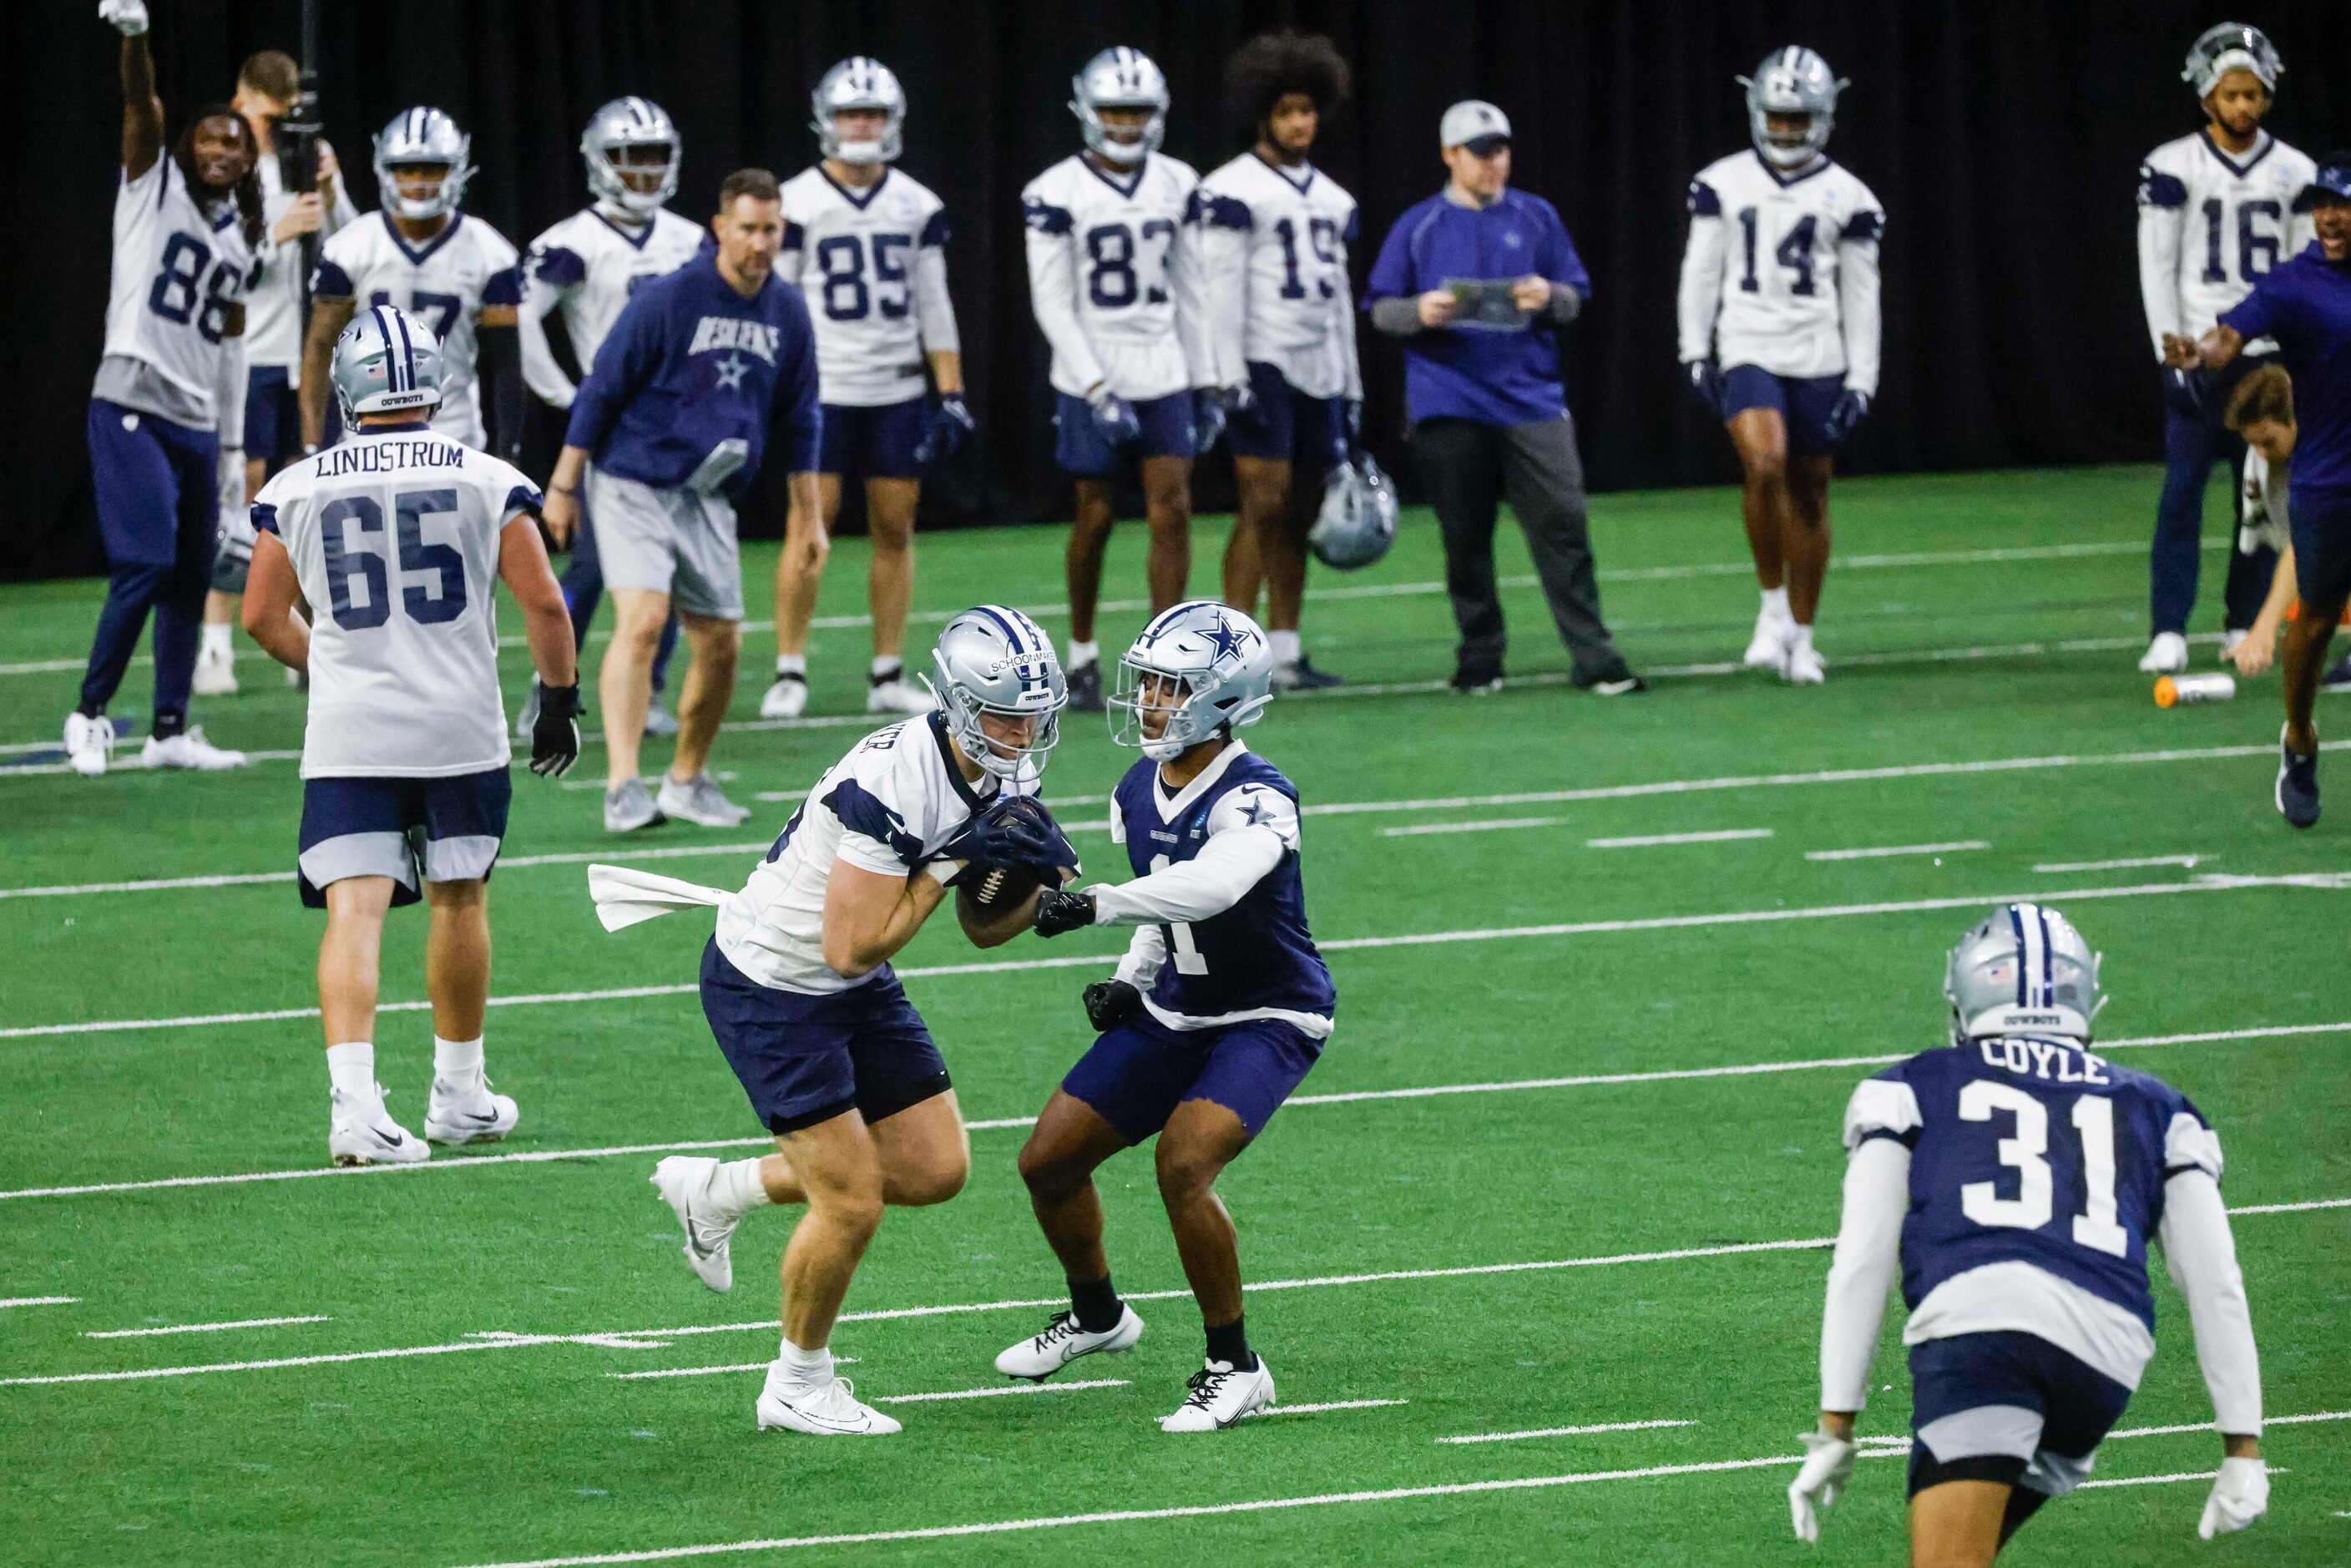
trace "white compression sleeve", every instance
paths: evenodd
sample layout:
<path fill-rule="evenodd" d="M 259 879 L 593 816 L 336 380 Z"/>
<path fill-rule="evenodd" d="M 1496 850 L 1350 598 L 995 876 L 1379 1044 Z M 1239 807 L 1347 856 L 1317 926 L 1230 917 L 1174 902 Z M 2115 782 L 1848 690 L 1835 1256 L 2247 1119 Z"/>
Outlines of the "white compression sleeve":
<path fill-rule="evenodd" d="M 1193 859 L 1125 883 L 1093 889 L 1097 925 L 1203 921 L 1231 907 L 1279 863 L 1288 845 L 1271 827 L 1238 827 L 1214 834 Z"/>
<path fill-rule="evenodd" d="M 1078 321 L 1075 307 L 1076 267 L 1071 252 L 1072 242 L 1068 235 L 1042 233 L 1033 226 L 1026 231 L 1025 241 L 1033 313 L 1039 327 L 1059 361 L 1081 388 L 1092 388 L 1104 380 L 1105 372 Z"/>
<path fill-rule="evenodd" d="M 534 273 L 527 278 L 517 322 L 525 380 L 534 393 L 553 408 L 569 409 L 577 394 L 577 388 L 554 358 L 544 327 L 544 318 L 560 303 L 562 291 L 538 279 Z"/>
<path fill-rule="evenodd" d="M 1713 351 L 1713 334 L 1721 297 L 1720 277 L 1725 236 L 1723 221 L 1718 216 L 1692 215 L 1679 277 L 1677 300 L 1677 355 L 1682 362 L 1710 358 Z"/>
<path fill-rule="evenodd" d="M 1165 960 L 1165 939 L 1163 928 L 1155 924 L 1137 926 L 1127 952 L 1119 962 L 1113 977 L 1144 990 L 1148 989 Z"/>
<path fill-rule="evenodd" d="M 2164 336 L 2179 333 L 2181 326 L 2177 277 L 2184 213 L 2179 208 L 2144 204 L 2140 205 L 2137 228 L 2137 250 L 2143 309 L 2158 361 L 2162 359 Z"/>
<path fill-rule="evenodd" d="M 2187 1301 L 2201 1373 L 2213 1406 L 2219 1430 L 2228 1434 L 2258 1437 L 2262 1424 L 2259 1359 L 2252 1327 L 2249 1304 L 2219 1183 L 2205 1170 L 2192 1168 L 2171 1176 L 2165 1186 L 2165 1212 L 2158 1229 L 2169 1272 Z"/>
<path fill-rule="evenodd" d="M 1868 397 L 1876 397 L 1880 373 L 1881 329 L 1880 242 L 1874 238 L 1844 242 L 1839 248 L 1839 288 L 1843 338 L 1847 364 L 1846 385 Z"/>
<path fill-rule="evenodd" d="M 1876 1351 L 1887 1295 L 1898 1266 L 1901 1226 L 1907 1209 L 1910 1150 L 1896 1139 L 1876 1136 L 1864 1141 L 1850 1157 L 1844 1182 L 1842 1220 L 1826 1289 L 1820 1357 L 1823 1410 L 1857 1411 L 1865 1406 L 1871 1364 Z"/>
<path fill-rule="evenodd" d="M 948 287 L 946 262 L 943 249 L 934 245 L 919 249 L 913 269 L 914 305 L 923 349 L 927 352 L 960 352 L 958 328 Z"/>

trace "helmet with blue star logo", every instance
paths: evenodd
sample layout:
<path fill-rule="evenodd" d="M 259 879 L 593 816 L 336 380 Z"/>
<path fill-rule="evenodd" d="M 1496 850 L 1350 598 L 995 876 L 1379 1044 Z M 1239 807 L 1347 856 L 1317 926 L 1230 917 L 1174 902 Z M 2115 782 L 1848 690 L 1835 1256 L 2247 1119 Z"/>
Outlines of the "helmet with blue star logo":
<path fill-rule="evenodd" d="M 1249 616 L 1215 601 L 1198 600 L 1181 602 L 1156 615 L 1120 659 L 1115 687 L 1108 701 L 1113 742 L 1139 747 L 1148 758 L 1165 760 L 1223 732 L 1229 735 L 1257 721 L 1270 700 L 1271 659 L 1269 638 Z M 1155 734 L 1149 723 L 1165 716 Z"/>

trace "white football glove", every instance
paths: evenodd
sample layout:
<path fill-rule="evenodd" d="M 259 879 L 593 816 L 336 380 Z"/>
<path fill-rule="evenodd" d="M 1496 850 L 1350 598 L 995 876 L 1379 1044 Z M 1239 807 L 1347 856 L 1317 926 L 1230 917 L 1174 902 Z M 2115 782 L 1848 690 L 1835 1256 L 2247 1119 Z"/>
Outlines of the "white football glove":
<path fill-rule="evenodd" d="M 1855 1459 L 1856 1445 L 1823 1431 L 1814 1430 L 1802 1435 L 1808 1455 L 1795 1479 L 1789 1486 L 1788 1492 L 1794 1531 L 1799 1539 L 1808 1543 L 1818 1542 L 1819 1530 L 1816 1509 L 1825 1509 L 1836 1503 L 1850 1478 Z"/>
<path fill-rule="evenodd" d="M 2267 1512 L 2270 1487 L 2265 1461 L 2258 1458 L 2228 1458 L 2223 1460 L 2201 1515 L 2199 1529 L 2199 1538 L 2210 1540 L 2217 1534 L 2233 1532 L 2246 1528 Z"/>
<path fill-rule="evenodd" d="M 143 35 L 148 31 L 149 20 L 144 0 L 100 0 L 99 12 L 100 20 L 114 26 L 125 37 Z"/>

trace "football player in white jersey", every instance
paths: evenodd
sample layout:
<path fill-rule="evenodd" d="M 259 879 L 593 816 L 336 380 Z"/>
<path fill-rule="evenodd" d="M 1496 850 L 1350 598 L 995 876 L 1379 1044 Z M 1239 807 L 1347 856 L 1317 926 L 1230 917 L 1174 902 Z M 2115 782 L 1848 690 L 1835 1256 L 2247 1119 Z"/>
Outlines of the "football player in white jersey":
<path fill-rule="evenodd" d="M 1227 66 L 1228 90 L 1235 114 L 1254 140 L 1250 149 L 1203 178 L 1202 252 L 1209 317 L 1238 490 L 1238 517 L 1223 561 L 1224 600 L 1252 616 L 1264 590 L 1275 691 L 1335 685 L 1340 678 L 1314 669 L 1302 651 L 1299 631 L 1306 568 L 1307 536 L 1323 496 L 1323 477 L 1348 455 L 1363 396 L 1347 255 L 1359 226 L 1356 201 L 1308 160 L 1322 120 L 1348 96 L 1349 69 L 1328 38 L 1277 32 L 1246 43 Z"/>
<path fill-rule="evenodd" d="M 64 747 L 72 770 L 88 777 L 106 772 L 117 737 L 104 709 L 120 685 L 151 609 L 154 615 L 155 709 L 141 759 L 147 767 L 215 769 L 242 765 L 244 754 L 214 747 L 185 722 L 222 510 L 240 497 L 244 483 L 245 297 L 265 225 L 253 132 L 226 105 L 199 110 L 168 150 L 162 105 L 156 95 L 143 0 L 102 0 L 99 15 L 121 33 L 120 69 L 125 102 L 103 359 L 92 388 L 87 426 L 97 509 L 111 574 L 78 704 L 64 724 Z"/>
<path fill-rule="evenodd" d="M 939 197 L 894 166 L 902 148 L 906 99 L 895 75 L 878 60 L 854 56 L 829 68 L 813 93 L 813 121 L 822 161 L 783 184 L 785 235 L 778 272 L 807 297 L 814 327 L 823 415 L 817 527 L 795 518 L 776 576 L 777 676 L 760 706 L 764 718 L 796 718 L 807 706 L 806 648 L 819 583 L 846 480 L 862 476 L 872 548 L 869 585 L 873 649 L 866 707 L 872 713 L 929 712 L 930 697 L 904 674 L 902 653 L 914 574 L 912 538 L 924 469 L 958 446 L 975 425 L 966 402 L 959 340 L 946 279 L 947 220 Z M 925 395 L 926 375 L 939 393 L 935 406 Z"/>
<path fill-rule="evenodd" d="M 665 207 L 677 190 L 683 142 L 664 110 L 633 95 L 605 103 L 591 118 L 580 141 L 592 203 L 537 236 L 523 265 L 523 289 L 517 318 L 524 375 L 531 390 L 552 408 L 569 411 L 579 389 L 550 348 L 543 319 L 559 311 L 577 368 L 583 377 L 630 298 L 645 280 L 672 272 L 696 256 L 705 230 Z M 591 517 L 582 511 L 562 583 L 577 644 L 582 646 L 602 597 L 603 575 Z M 678 721 L 662 704 L 668 662 L 680 632 L 674 612 L 664 625 L 652 670 L 653 695 L 644 724 L 648 735 L 673 736 Z M 515 735 L 526 739 L 536 723 L 538 689 L 535 684 L 516 719 Z"/>
<path fill-rule="evenodd" d="M 245 120 L 256 140 L 266 234 L 257 255 L 255 280 L 247 296 L 245 494 L 233 507 L 224 489 L 221 543 L 208 595 L 193 689 L 197 696 L 230 695 L 238 691 L 231 634 L 251 552 L 250 501 L 271 473 L 296 451 L 299 429 L 296 396 L 300 345 L 300 241 L 308 234 L 329 235 L 359 215 L 341 181 L 333 148 L 319 139 L 314 189 L 298 193 L 287 188 L 276 139 L 276 123 L 292 111 L 299 92 L 298 68 L 284 52 L 266 49 L 248 58 L 240 69 L 231 105 Z"/>
<path fill-rule="evenodd" d="M 516 249 L 503 235 L 459 209 L 471 175 L 470 138 L 439 110 L 419 107 L 396 115 L 375 140 L 373 152 L 381 210 L 335 234 L 323 246 L 312 284 L 313 308 L 304 354 L 301 400 L 305 450 L 324 441 L 328 403 L 327 371 L 340 332 L 360 308 L 390 303 L 424 321 L 441 342 L 448 382 L 432 421 L 437 432 L 512 459 L 518 455 L 521 434 L 520 355 L 516 329 L 521 282 Z M 485 427 L 484 388 L 496 447 Z"/>
<path fill-rule="evenodd" d="M 2275 48 L 2258 28 L 2230 23 L 2209 29 L 2191 46 L 2182 75 L 2196 91 L 2208 120 L 2204 128 L 2156 148 L 2141 167 L 2138 192 L 2138 256 L 2143 308 L 2158 364 L 2166 335 L 2198 338 L 2249 293 L 2261 277 L 2312 242 L 2311 219 L 2294 212 L 2294 200 L 2315 175 L 2314 160 L 2262 130 L 2283 66 Z M 2276 354 L 2274 342 L 2256 340 L 2224 371 L 2164 370 L 2166 473 L 2150 558 L 2151 641 L 2138 668 L 2150 674 L 2180 671 L 2189 662 L 2186 633 L 2199 583 L 2204 492 L 2216 459 L 2241 469 L 2243 445 L 2220 424 L 2231 387 Z M 2273 570 L 2275 552 L 2264 549 L 2249 555 L 2231 550 L 2224 596 L 2224 658 L 2240 644 L 2255 619 Z"/>
<path fill-rule="evenodd" d="M 517 1124 L 515 1101 L 491 1092 L 484 1073 L 483 1025 L 491 967 L 486 887 L 507 823 L 509 749 L 496 670 L 496 584 L 503 580 L 521 609 L 533 661 L 548 685 L 530 767 L 544 776 L 567 770 L 579 752 L 577 669 L 568 619 L 538 530 L 540 493 L 517 468 L 430 429 L 445 370 L 427 325 L 392 306 L 373 306 L 353 319 L 340 338 L 327 375 L 343 408 L 344 438 L 287 467 L 265 486 L 252 510 L 258 537 L 244 608 L 245 627 L 273 657 L 310 675 L 298 869 L 303 903 L 329 912 L 318 973 L 330 1081 L 329 1154 L 337 1165 L 420 1163 L 428 1147 L 389 1114 L 375 1073 L 373 1040 L 382 922 L 392 905 L 424 899 L 432 911 L 425 965 L 436 1040 L 424 1137 L 449 1145 L 499 1139 Z M 294 612 L 298 598 L 316 617 L 308 626 Z"/>
<path fill-rule="evenodd" d="M 1207 323 L 1198 255 L 1197 175 L 1189 165 L 1160 153 L 1170 98 L 1163 73 L 1146 56 L 1123 46 L 1100 52 L 1074 79 L 1071 110 L 1080 121 L 1086 148 L 1041 172 L 1022 193 L 1032 311 L 1051 350 L 1050 381 L 1058 398 L 1056 461 L 1076 479 L 1076 517 L 1065 560 L 1072 624 L 1068 673 L 1072 707 L 1099 712 L 1102 700 L 1094 622 L 1103 558 L 1113 521 L 1113 479 L 1128 457 L 1137 457 L 1151 536 L 1147 578 L 1154 613 L 1184 598 L 1189 571 L 1190 461 L 1221 434 L 1225 421 Z"/>
<path fill-rule="evenodd" d="M 1700 172 L 1688 191 L 1689 230 L 1678 291 L 1678 350 L 1687 385 L 1706 410 L 1725 421 L 1745 472 L 1741 510 L 1763 600 L 1744 663 L 1800 685 L 1822 682 L 1824 664 L 1813 643 L 1813 622 L 1830 556 L 1827 492 L 1836 449 L 1866 414 L 1877 391 L 1880 363 L 1879 244 L 1886 214 L 1866 184 L 1824 154 L 1843 80 L 1811 49 L 1790 46 L 1767 56 L 1746 86 L 1752 149 L 1718 161 Z"/>
<path fill-rule="evenodd" d="M 1055 740 L 1066 687 L 1050 641 L 1019 611 L 980 605 L 949 622 L 933 655 L 940 708 L 869 735 L 818 781 L 742 890 L 732 894 L 620 867 L 590 866 L 590 888 L 608 930 L 697 904 L 718 906 L 716 934 L 703 952 L 700 989 L 707 1021 L 778 1152 L 730 1163 L 681 1156 L 661 1160 L 651 1180 L 682 1224 L 686 1260 L 712 1291 L 732 1289 L 731 1234 L 748 1211 L 770 1204 L 807 1206 L 782 1259 L 782 1342 L 757 1405 L 758 1426 L 826 1435 L 882 1435 L 901 1429 L 836 1377 L 828 1342 L 845 1291 L 885 1207 L 943 1203 L 961 1189 L 968 1169 L 968 1145 L 944 1059 L 888 963 L 956 887 L 957 923 L 983 948 L 1008 941 L 1032 920 L 1040 888 L 1077 873 L 1077 856 L 1033 793 Z"/>

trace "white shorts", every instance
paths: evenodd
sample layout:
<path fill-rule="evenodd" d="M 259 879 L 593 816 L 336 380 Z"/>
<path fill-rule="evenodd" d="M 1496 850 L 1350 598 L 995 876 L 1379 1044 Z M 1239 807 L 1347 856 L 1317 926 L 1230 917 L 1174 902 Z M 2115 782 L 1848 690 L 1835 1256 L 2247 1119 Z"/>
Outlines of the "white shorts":
<path fill-rule="evenodd" d="M 660 489 L 603 472 L 590 465 L 583 479 L 585 510 L 592 521 L 606 588 L 646 590 L 669 595 L 674 610 L 690 616 L 733 621 L 743 619 L 744 602 L 735 510 L 723 496 L 705 496 L 690 488 Z"/>

